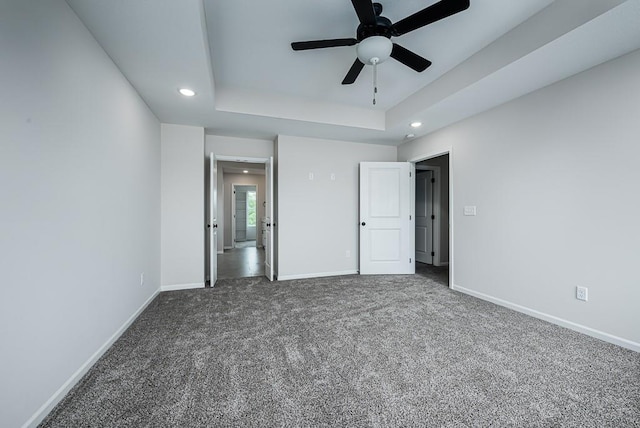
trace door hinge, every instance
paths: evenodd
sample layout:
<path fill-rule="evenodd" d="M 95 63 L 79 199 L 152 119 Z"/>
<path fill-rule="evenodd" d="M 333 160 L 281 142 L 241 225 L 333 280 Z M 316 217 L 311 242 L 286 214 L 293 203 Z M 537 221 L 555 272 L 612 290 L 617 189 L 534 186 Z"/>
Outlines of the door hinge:
<path fill-rule="evenodd" d="M 432 251 L 431 254 L 432 258 L 433 257 L 435 256 L 435 252 Z"/>
<path fill-rule="evenodd" d="M 433 221 L 435 219 L 435 215 L 432 215 L 431 218 Z"/>
<path fill-rule="evenodd" d="M 409 175 L 411 179 L 412 175 L 411 171 L 410 170 Z"/>
<path fill-rule="evenodd" d="M 435 178 L 431 178 L 431 183 L 435 183 Z"/>
<path fill-rule="evenodd" d="M 412 259 L 410 257 L 409 261 L 410 265 L 412 263 Z"/>
<path fill-rule="evenodd" d="M 413 219 L 412 218 L 411 214 L 410 216 L 409 214 L 409 220 Z"/>

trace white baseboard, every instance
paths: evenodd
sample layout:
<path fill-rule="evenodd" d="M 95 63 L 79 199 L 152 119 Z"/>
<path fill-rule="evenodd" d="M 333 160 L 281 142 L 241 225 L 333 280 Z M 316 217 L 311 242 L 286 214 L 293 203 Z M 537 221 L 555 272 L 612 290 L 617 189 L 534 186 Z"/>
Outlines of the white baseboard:
<path fill-rule="evenodd" d="M 34 428 L 38 426 L 53 409 L 80 380 L 90 369 L 97 361 L 115 342 L 127 329 L 156 297 L 161 290 L 156 290 L 142 305 L 134 314 L 130 316 L 120 328 L 69 378 L 25 423 L 21 428 Z"/>
<path fill-rule="evenodd" d="M 222 251 L 217 251 L 217 254 L 224 254 L 224 250 L 220 250 Z"/>
<path fill-rule="evenodd" d="M 579 324 L 517 304 L 476 291 L 465 288 L 454 284 L 451 288 L 455 290 L 496 304 L 531 316 L 590 336 L 640 353 L 640 343 L 635 342 Z"/>
<path fill-rule="evenodd" d="M 278 276 L 276 279 L 280 281 L 284 280 L 305 279 L 322 277 L 337 276 L 357 274 L 359 270 L 347 270 L 349 271 L 328 272 L 316 273 L 302 274 L 286 275 Z"/>
<path fill-rule="evenodd" d="M 161 292 L 182 290 L 191 289 L 204 288 L 206 284 L 202 283 L 190 283 L 188 284 L 183 284 L 165 285 L 161 286 L 160 290 Z"/>
<path fill-rule="evenodd" d="M 224 250 L 232 249 L 235 247 L 231 246 L 224 246 Z"/>

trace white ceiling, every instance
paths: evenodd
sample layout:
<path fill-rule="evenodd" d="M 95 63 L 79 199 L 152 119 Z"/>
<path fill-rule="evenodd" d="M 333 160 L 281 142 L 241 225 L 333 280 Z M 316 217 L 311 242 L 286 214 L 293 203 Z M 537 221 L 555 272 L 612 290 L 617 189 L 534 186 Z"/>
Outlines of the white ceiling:
<path fill-rule="evenodd" d="M 358 21 L 349 0 L 272 0 L 268 2 L 242 0 L 66 0 L 162 122 L 203 126 L 215 134 L 268 139 L 281 134 L 398 145 L 410 131 L 420 136 L 631 51 L 640 48 L 640 0 L 472 0 L 469 10 L 392 40 L 434 62 L 432 66 L 420 74 L 391 59 L 378 67 L 379 88 L 378 105 L 372 106 L 372 70 L 367 66 L 353 86 L 339 84 L 355 58 L 355 46 L 293 52 L 290 42 L 316 39 L 354 37 Z M 432 0 L 386 0 L 383 14 L 394 22 L 436 2 Z M 192 87 L 198 96 L 188 99 L 178 95 L 177 87 Z M 408 122 L 419 119 L 425 124 L 419 131 L 410 130 Z"/>

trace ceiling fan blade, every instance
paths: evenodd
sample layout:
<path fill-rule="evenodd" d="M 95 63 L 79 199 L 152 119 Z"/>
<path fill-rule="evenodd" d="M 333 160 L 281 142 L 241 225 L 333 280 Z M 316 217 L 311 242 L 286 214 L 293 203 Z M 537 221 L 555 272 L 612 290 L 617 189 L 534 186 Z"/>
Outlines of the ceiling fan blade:
<path fill-rule="evenodd" d="M 355 61 L 353 64 L 345 77 L 342 82 L 343 85 L 352 84 L 354 83 L 361 71 L 364 67 L 365 64 L 361 62 L 357 57 Z"/>
<path fill-rule="evenodd" d="M 321 40 L 298 42 L 292 42 L 291 46 L 295 51 L 301 50 L 305 50 L 323 48 L 337 47 L 346 46 L 352 46 L 358 43 L 355 38 L 344 38 L 342 39 L 333 39 Z"/>
<path fill-rule="evenodd" d="M 470 0 L 442 0 L 393 24 L 391 28 L 393 36 L 399 36 L 450 16 L 465 10 L 470 6 Z"/>
<path fill-rule="evenodd" d="M 399 45 L 394 43 L 392 48 L 391 57 L 418 72 L 422 72 L 432 64 L 430 61 Z"/>
<path fill-rule="evenodd" d="M 376 17 L 372 1 L 370 0 L 351 0 L 354 8 L 361 24 L 368 25 L 376 25 Z"/>

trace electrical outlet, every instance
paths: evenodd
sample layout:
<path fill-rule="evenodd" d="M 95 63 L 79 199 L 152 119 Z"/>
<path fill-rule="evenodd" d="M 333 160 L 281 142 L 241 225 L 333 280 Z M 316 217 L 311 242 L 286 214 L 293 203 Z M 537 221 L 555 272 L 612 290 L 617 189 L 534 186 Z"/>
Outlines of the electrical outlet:
<path fill-rule="evenodd" d="M 144 273 L 141 273 L 140 276 L 140 285 L 144 285 Z"/>
<path fill-rule="evenodd" d="M 582 287 L 578 286 L 577 288 L 576 286 L 576 299 L 584 301 L 588 301 L 588 288 L 586 287 Z"/>

